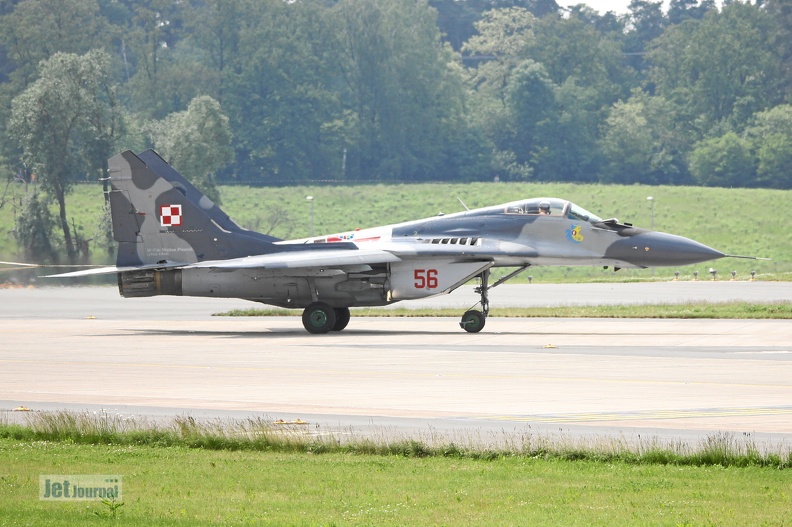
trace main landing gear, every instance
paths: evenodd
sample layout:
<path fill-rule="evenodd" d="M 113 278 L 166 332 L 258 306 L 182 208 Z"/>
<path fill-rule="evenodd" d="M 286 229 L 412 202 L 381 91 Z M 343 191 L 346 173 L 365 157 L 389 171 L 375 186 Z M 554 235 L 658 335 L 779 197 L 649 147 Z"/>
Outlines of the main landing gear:
<path fill-rule="evenodd" d="M 334 308 L 323 302 L 313 302 L 303 311 L 302 320 L 304 327 L 309 333 L 316 334 L 323 334 L 332 331 L 341 331 L 348 325 L 351 316 L 349 308 Z"/>
<path fill-rule="evenodd" d="M 475 292 L 480 294 L 481 298 L 479 302 L 481 305 L 481 310 L 470 309 L 464 313 L 459 326 L 466 331 L 472 333 L 479 333 L 484 327 L 489 311 L 488 291 L 512 278 L 530 267 L 526 265 L 505 276 L 497 281 L 491 286 L 487 285 L 490 274 L 490 269 L 485 270 L 479 275 L 481 280 L 480 285 L 476 287 Z"/>

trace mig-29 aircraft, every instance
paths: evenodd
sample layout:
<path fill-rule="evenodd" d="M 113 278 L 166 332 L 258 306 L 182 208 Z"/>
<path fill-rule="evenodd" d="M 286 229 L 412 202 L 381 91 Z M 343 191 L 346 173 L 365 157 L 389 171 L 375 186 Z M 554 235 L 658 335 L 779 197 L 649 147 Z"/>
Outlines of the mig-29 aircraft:
<path fill-rule="evenodd" d="M 463 314 L 460 326 L 471 334 L 483 330 L 489 310 L 489 290 L 532 266 L 611 266 L 615 269 L 687 265 L 728 256 L 689 238 L 637 228 L 614 219 L 603 219 L 564 199 L 536 198 L 390 225 L 296 240 L 284 240 L 243 229 L 153 151 L 136 155 L 128 150 L 109 159 L 109 198 L 114 238 L 118 243 L 117 266 L 59 274 L 52 277 L 70 277 L 117 272 L 120 294 L 125 297 L 169 295 L 238 298 L 288 308 L 304 308 L 302 319 L 305 330 L 316 335 L 345 329 L 350 319 L 350 306 L 383 306 L 391 303 L 449 293 L 478 276 L 481 309 L 471 309 Z M 490 286 L 490 270 L 499 267 L 515 269 Z"/>

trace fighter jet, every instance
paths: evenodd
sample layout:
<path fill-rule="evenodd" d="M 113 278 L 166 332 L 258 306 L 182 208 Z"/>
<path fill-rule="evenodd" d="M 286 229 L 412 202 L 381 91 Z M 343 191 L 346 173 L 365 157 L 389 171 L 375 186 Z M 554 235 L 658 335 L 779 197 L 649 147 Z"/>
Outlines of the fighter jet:
<path fill-rule="evenodd" d="M 120 294 L 125 297 L 168 295 L 237 298 L 288 308 L 303 308 L 302 321 L 306 331 L 317 335 L 342 330 L 349 324 L 351 306 L 378 306 L 450 293 L 475 277 L 481 279 L 475 293 L 480 294 L 480 308 L 465 311 L 459 326 L 471 334 L 483 330 L 489 311 L 489 291 L 532 266 L 611 266 L 615 269 L 688 265 L 728 256 L 719 251 L 684 237 L 638 228 L 614 219 L 603 219 L 564 199 L 539 197 L 396 224 L 294 240 L 284 240 L 243 229 L 152 150 L 137 155 L 128 150 L 109 159 L 109 193 L 114 239 L 119 243 L 116 266 L 78 271 L 51 276 L 70 277 L 116 272 Z M 491 269 L 501 267 L 514 269 L 491 285 L 489 281 Z"/>

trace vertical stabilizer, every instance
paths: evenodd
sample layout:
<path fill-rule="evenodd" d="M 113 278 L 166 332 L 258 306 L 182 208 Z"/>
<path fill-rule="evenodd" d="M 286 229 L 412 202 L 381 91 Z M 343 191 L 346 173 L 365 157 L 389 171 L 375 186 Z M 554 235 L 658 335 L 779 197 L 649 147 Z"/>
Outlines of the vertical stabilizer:
<path fill-rule="evenodd" d="M 209 260 L 217 260 L 247 256 L 271 252 L 273 245 L 267 241 L 222 228 L 200 205 L 189 199 L 184 189 L 179 189 L 149 167 L 133 152 L 127 151 L 112 157 L 109 161 L 110 200 L 114 237 L 119 244 L 117 266 L 128 266 L 158 264 L 186 264 Z"/>
<path fill-rule="evenodd" d="M 204 211 L 216 223 L 223 229 L 228 231 L 246 235 L 261 240 L 272 242 L 282 241 L 278 238 L 245 229 L 238 225 L 218 206 L 193 185 L 181 174 L 168 163 L 154 150 L 149 149 L 137 155 L 153 172 L 162 177 L 178 190 L 185 194 L 187 198 Z"/>

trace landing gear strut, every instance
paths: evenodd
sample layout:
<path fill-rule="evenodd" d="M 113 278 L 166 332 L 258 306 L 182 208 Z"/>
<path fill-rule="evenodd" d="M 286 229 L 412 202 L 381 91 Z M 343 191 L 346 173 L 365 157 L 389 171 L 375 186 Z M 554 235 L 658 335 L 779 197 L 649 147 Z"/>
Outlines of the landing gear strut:
<path fill-rule="evenodd" d="M 481 298 L 480 303 L 482 308 L 481 311 L 472 309 L 465 312 L 460 323 L 460 327 L 466 331 L 472 333 L 476 333 L 481 331 L 485 325 L 489 311 L 488 288 L 488 280 L 490 273 L 489 269 L 485 269 L 480 275 L 480 285 L 476 287 L 475 292 L 480 294 Z"/>
<path fill-rule="evenodd" d="M 480 294 L 481 298 L 479 302 L 481 305 L 481 311 L 472 309 L 465 312 L 460 323 L 460 327 L 466 331 L 472 333 L 478 333 L 484 328 L 489 311 L 488 290 L 497 286 L 512 278 L 527 269 L 530 266 L 526 265 L 505 276 L 497 281 L 491 286 L 487 285 L 490 274 L 490 270 L 486 269 L 479 275 L 481 280 L 480 285 L 476 287 L 475 292 Z"/>

